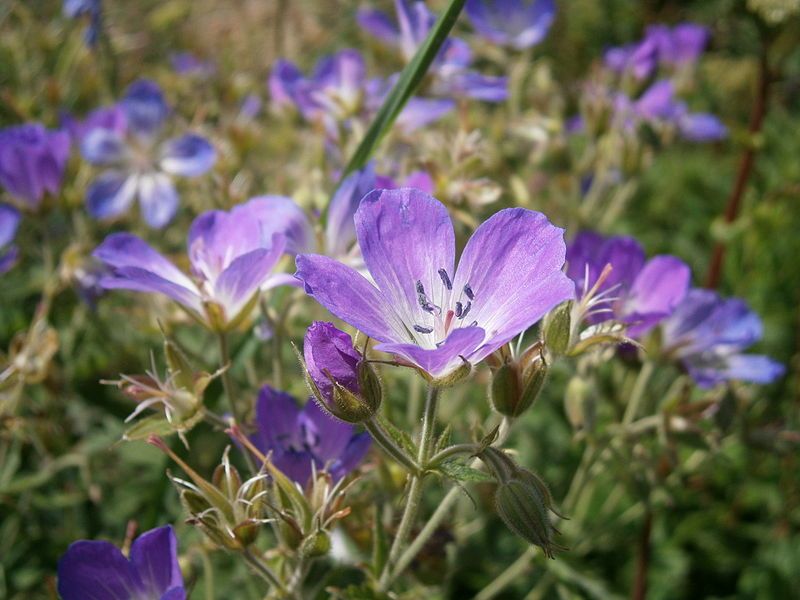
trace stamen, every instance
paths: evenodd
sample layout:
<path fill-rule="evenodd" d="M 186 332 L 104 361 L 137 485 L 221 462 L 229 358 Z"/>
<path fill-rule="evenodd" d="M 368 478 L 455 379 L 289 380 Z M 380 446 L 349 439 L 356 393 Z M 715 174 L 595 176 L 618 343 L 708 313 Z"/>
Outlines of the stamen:
<path fill-rule="evenodd" d="M 416 284 L 416 290 L 418 294 L 423 296 L 425 295 L 425 291 L 422 282 L 419 280 L 417 280 L 415 286 Z"/>
<path fill-rule="evenodd" d="M 463 306 L 461 302 L 456 302 L 455 305 L 455 315 L 457 318 L 461 318 L 463 310 Z"/>
<path fill-rule="evenodd" d="M 474 300 L 475 296 L 474 292 L 471 288 L 469 283 L 468 283 L 464 285 L 463 290 L 469 300 Z"/>
<path fill-rule="evenodd" d="M 471 302 L 468 302 L 466 306 L 464 307 L 463 311 L 460 315 L 456 315 L 461 319 L 464 319 L 467 315 L 469 312 L 471 308 Z"/>
<path fill-rule="evenodd" d="M 433 328 L 431 327 L 425 327 L 418 325 L 415 324 L 413 327 L 414 330 L 419 333 L 428 334 L 433 332 Z"/>
<path fill-rule="evenodd" d="M 435 313 L 437 307 L 430 303 L 421 299 L 420 302 L 421 308 L 426 312 L 433 314 Z"/>
<path fill-rule="evenodd" d="M 445 269 L 441 268 L 437 271 L 444 285 L 448 291 L 452 290 L 452 283 Z"/>
<path fill-rule="evenodd" d="M 469 327 L 473 327 L 478 325 L 478 323 L 476 319 L 469 324 Z"/>

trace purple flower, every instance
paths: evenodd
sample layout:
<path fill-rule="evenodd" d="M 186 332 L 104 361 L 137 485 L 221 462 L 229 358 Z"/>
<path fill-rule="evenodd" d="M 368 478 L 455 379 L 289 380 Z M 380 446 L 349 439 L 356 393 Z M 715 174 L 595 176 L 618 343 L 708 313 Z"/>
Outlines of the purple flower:
<path fill-rule="evenodd" d="M 12 244 L 16 234 L 20 220 L 20 214 L 17 209 L 9 205 L 0 203 L 0 275 L 4 274 L 14 266 L 18 258 L 18 247 Z"/>
<path fill-rule="evenodd" d="M 521 50 L 539 44 L 546 36 L 555 18 L 556 8 L 554 0 L 467 0 L 466 7 L 467 15 L 476 31 L 491 42 Z"/>
<path fill-rule="evenodd" d="M 346 49 L 319 61 L 309 77 L 304 76 L 294 64 L 282 59 L 277 61 L 269 77 L 269 88 L 272 99 L 278 106 L 291 105 L 295 106 L 304 118 L 310 121 L 320 121 L 334 124 L 358 113 L 361 108 L 366 80 L 366 69 L 363 58 L 359 52 L 353 49 Z"/>
<path fill-rule="evenodd" d="M 90 112 L 83 120 L 79 120 L 68 114 L 64 114 L 61 119 L 62 125 L 68 132 L 74 143 L 80 146 L 89 133 L 96 129 L 101 129 L 110 131 L 124 137 L 127 127 L 127 120 L 124 111 L 120 105 L 116 104 L 106 107 L 101 107 Z"/>
<path fill-rule="evenodd" d="M 567 253 L 568 270 L 567 274 L 575 283 L 579 295 L 585 296 L 597 282 L 606 265 L 611 265 L 613 271 L 601 281 L 594 293 L 596 298 L 603 297 L 603 301 L 593 304 L 602 307 L 589 314 L 588 319 L 591 323 L 598 323 L 613 318 L 628 325 L 628 336 L 639 338 L 672 313 L 685 296 L 689 285 L 691 274 L 688 266 L 674 256 L 662 255 L 646 260 L 644 251 L 637 241 L 628 237 L 618 237 L 604 238 L 598 234 L 589 231 L 579 233 L 569 247 Z"/>
<path fill-rule="evenodd" d="M 146 598 L 157 600 L 185 600 L 186 596 L 177 555 L 177 541 L 171 526 L 164 526 L 143 533 L 132 544 L 129 558 L 125 557 L 117 547 L 106 541 L 83 540 L 72 543 L 58 563 L 58 592 L 63 600 L 134 600 Z"/>
<path fill-rule="evenodd" d="M 690 113 L 686 103 L 676 99 L 674 86 L 670 80 L 657 80 L 637 100 L 632 101 L 621 92 L 614 97 L 614 109 L 617 126 L 625 130 L 634 130 L 639 123 L 647 122 L 653 125 L 676 129 L 680 136 L 689 141 L 700 142 L 718 141 L 727 137 L 728 131 L 718 118 L 708 113 Z"/>
<path fill-rule="evenodd" d="M 85 159 L 92 164 L 108 167 L 89 186 L 86 196 L 87 209 L 92 216 L 102 219 L 115 217 L 127 211 L 134 199 L 138 198 L 144 220 L 151 226 L 157 228 L 165 226 L 175 216 L 180 198 L 171 180 L 172 176 L 196 177 L 208 171 L 216 161 L 216 153 L 212 145 L 205 138 L 195 134 L 186 134 L 157 144 L 157 136 L 170 112 L 160 88 L 150 80 L 139 80 L 131 85 L 119 105 L 125 116 L 125 131 L 95 126 L 81 139 L 81 151 Z"/>
<path fill-rule="evenodd" d="M 302 486 L 307 484 L 314 469 L 327 471 L 335 480 L 340 480 L 355 468 L 364 457 L 370 446 L 370 439 L 367 433 L 356 434 L 352 425 L 337 420 L 327 414 L 314 402 L 309 400 L 301 409 L 293 397 L 265 385 L 260 392 L 256 407 L 257 432 L 251 439 L 256 447 L 264 454 L 271 453 L 273 464 L 289 478 Z"/>
<path fill-rule="evenodd" d="M 672 28 L 662 25 L 648 27 L 644 37 L 641 41 L 623 46 L 611 48 L 605 52 L 604 60 L 606 67 L 613 71 L 621 73 L 625 72 L 630 73 L 637 79 L 645 79 L 655 72 L 660 66 L 680 66 L 697 62 L 708 41 L 709 33 L 705 27 L 691 23 L 683 23 Z"/>
<path fill-rule="evenodd" d="M 89 21 L 89 25 L 85 31 L 84 38 L 86 45 L 91 47 L 95 46 L 99 38 L 100 32 L 102 25 L 102 7 L 101 0 L 63 0 L 62 6 L 63 14 L 68 18 L 72 19 L 88 17 Z"/>
<path fill-rule="evenodd" d="M 38 207 L 46 193 L 54 195 L 59 192 L 65 168 L 70 152 L 70 143 L 68 133 L 61 131 L 52 131 L 37 123 L 31 123 L 8 127 L 0 131 L 0 183 L 12 196 L 25 203 L 32 208 Z"/>
<path fill-rule="evenodd" d="M 286 210 L 286 198 L 272 196 L 254 199 L 227 212 L 210 211 L 197 216 L 190 229 L 187 243 L 192 276 L 182 272 L 171 262 L 139 238 L 127 233 L 111 234 L 92 254 L 111 269 L 111 274 L 102 278 L 100 284 L 106 289 L 121 289 L 162 294 L 176 301 L 193 316 L 214 330 L 224 330 L 234 327 L 249 314 L 259 290 L 285 284 L 296 284 L 291 275 L 271 274 L 279 259 L 291 244 L 298 243 L 293 236 L 294 214 Z"/>
<path fill-rule="evenodd" d="M 447 38 L 430 69 L 433 76 L 432 91 L 434 95 L 446 97 L 468 97 L 493 102 L 505 101 L 508 94 L 506 78 L 481 75 L 467 69 L 472 61 L 472 53 L 469 47 L 463 40 L 456 38 Z M 418 48 L 424 41 L 436 20 L 423 1 L 395 0 L 397 23 L 395 24 L 390 17 L 381 11 L 372 9 L 360 9 L 357 16 L 358 23 L 365 31 L 385 44 L 398 48 L 406 62 L 411 60 Z"/>
<path fill-rule="evenodd" d="M 359 394 L 358 367 L 363 358 L 354 348 L 351 336 L 335 327 L 332 323 L 327 322 L 315 321 L 307 330 L 304 340 L 304 358 L 309 375 L 322 395 L 322 399 L 329 406 L 334 406 L 334 381 L 354 394 Z"/>
<path fill-rule="evenodd" d="M 328 208 L 327 219 L 325 231 L 325 254 L 342 261 L 357 265 L 363 264 L 360 258 L 357 248 L 354 250 L 356 235 L 354 216 L 361 200 L 367 193 L 378 187 L 376 183 L 377 177 L 374 171 L 374 163 L 370 162 L 365 167 L 350 174 L 342 182 L 334 194 Z"/>
<path fill-rule="evenodd" d="M 336 316 L 380 342 L 376 349 L 395 354 L 437 379 L 452 373 L 467 361 L 474 364 L 538 321 L 550 308 L 574 296 L 572 283 L 561 271 L 566 256 L 562 230 L 551 225 L 543 214 L 520 208 L 501 210 L 480 226 L 469 240 L 455 270 L 455 237 L 452 223 L 443 203 L 416 189 L 374 190 L 362 200 L 355 216 L 356 233 L 361 253 L 374 284 L 358 272 L 330 258 L 318 255 L 298 255 L 296 277 L 303 281 L 306 291 Z"/>
<path fill-rule="evenodd" d="M 723 299 L 712 290 L 692 289 L 670 318 L 662 324 L 664 349 L 683 362 L 688 372 L 700 387 L 707 388 L 728 380 L 739 380 L 764 384 L 772 382 L 784 373 L 784 366 L 763 355 L 742 354 L 744 350 L 762 338 L 762 325 L 758 316 L 740 299 Z"/>

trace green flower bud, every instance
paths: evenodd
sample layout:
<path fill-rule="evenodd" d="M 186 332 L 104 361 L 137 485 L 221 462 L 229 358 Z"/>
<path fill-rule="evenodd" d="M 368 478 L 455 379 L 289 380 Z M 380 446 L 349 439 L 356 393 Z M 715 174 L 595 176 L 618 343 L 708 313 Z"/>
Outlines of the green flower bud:
<path fill-rule="evenodd" d="M 495 503 L 498 514 L 507 526 L 515 533 L 529 542 L 542 548 L 547 557 L 553 558 L 554 552 L 562 548 L 553 542 L 553 535 L 558 532 L 551 523 L 546 500 L 537 486 L 524 479 L 512 479 L 500 484 L 495 492 Z"/>
<path fill-rule="evenodd" d="M 551 311 L 545 318 L 543 329 L 544 333 L 544 342 L 547 349 L 555 356 L 560 356 L 565 354 L 570 347 L 572 302 L 570 301 L 561 304 Z"/>
<path fill-rule="evenodd" d="M 329 534 L 324 531 L 320 530 L 303 540 L 300 550 L 301 554 L 306 558 L 317 558 L 328 554 L 331 548 L 331 540 Z"/>

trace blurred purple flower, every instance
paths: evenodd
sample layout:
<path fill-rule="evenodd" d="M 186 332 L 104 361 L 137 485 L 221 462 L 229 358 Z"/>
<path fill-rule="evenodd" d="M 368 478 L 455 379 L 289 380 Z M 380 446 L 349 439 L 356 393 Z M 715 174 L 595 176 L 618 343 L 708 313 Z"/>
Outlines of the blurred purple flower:
<path fill-rule="evenodd" d="M 728 131 L 718 118 L 708 113 L 690 113 L 685 102 L 676 99 L 674 85 L 669 80 L 657 80 L 637 99 L 632 101 L 622 93 L 617 94 L 614 99 L 615 118 L 617 126 L 627 130 L 633 130 L 642 122 L 676 128 L 681 137 L 689 141 L 698 142 L 718 141 L 727 138 Z"/>
<path fill-rule="evenodd" d="M 19 211 L 12 206 L 0 203 L 0 276 L 8 271 L 15 265 L 18 258 L 18 250 L 17 246 L 12 244 L 17 232 L 21 217 Z"/>
<path fill-rule="evenodd" d="M 495 44 L 512 47 L 519 50 L 534 46 L 544 40 L 555 18 L 556 10 L 555 0 L 466 0 L 466 12 L 473 26 L 479 34 Z"/>
<path fill-rule="evenodd" d="M 472 52 L 464 40 L 452 37 L 445 41 L 430 70 L 433 76 L 431 90 L 434 95 L 445 97 L 468 97 L 493 102 L 499 102 L 508 98 L 507 78 L 480 75 L 468 69 L 472 61 Z M 406 62 L 410 61 L 418 48 L 425 40 L 436 19 L 424 2 L 417 0 L 395 0 L 396 23 L 384 12 L 374 9 L 360 9 L 356 18 L 361 28 L 384 44 L 398 48 Z"/>
<path fill-rule="evenodd" d="M 102 24 L 102 5 L 101 0 L 63 0 L 62 7 L 63 14 L 68 18 L 73 19 L 86 17 L 90 20 L 84 35 L 84 39 L 87 46 L 93 47 L 97 44 L 101 30 Z"/>
<path fill-rule="evenodd" d="M 314 469 L 327 471 L 334 480 L 340 480 L 354 469 L 364 457 L 370 446 L 370 436 L 366 433 L 356 434 L 352 425 L 337 420 L 327 414 L 314 401 L 309 401 L 301 409 L 293 397 L 265 385 L 260 392 L 256 407 L 257 433 L 250 439 L 263 454 L 271 453 L 271 458 L 276 467 L 292 480 L 302 486 L 307 484 Z"/>
<path fill-rule="evenodd" d="M 354 219 L 359 246 L 373 283 L 351 268 L 321 255 L 297 255 L 297 276 L 305 285 L 306 292 L 341 319 L 382 343 L 375 348 L 397 355 L 437 379 L 452 373 L 466 361 L 475 364 L 536 322 L 553 306 L 574 296 L 574 284 L 561 272 L 565 254 L 562 230 L 551 225 L 543 214 L 520 208 L 501 210 L 479 227 L 468 242 L 455 270 L 455 238 L 452 223 L 444 205 L 417 189 L 375 190 L 362 199 Z"/>
<path fill-rule="evenodd" d="M 712 290 L 692 289 L 670 318 L 662 324 L 664 349 L 681 361 L 691 376 L 700 387 L 707 388 L 728 380 L 739 380 L 764 384 L 772 382 L 784 373 L 785 367 L 766 356 L 746 354 L 742 352 L 762 338 L 762 325 L 758 316 L 739 298 L 724 299 Z"/>
<path fill-rule="evenodd" d="M 170 55 L 169 59 L 173 70 L 176 74 L 204 78 L 212 76 L 216 72 L 216 67 L 213 61 L 200 59 L 197 55 L 190 52 L 178 52 Z"/>
<path fill-rule="evenodd" d="M 362 361 L 362 357 L 353 346 L 353 341 L 350 335 L 342 331 L 329 322 L 315 321 L 308 329 L 304 338 L 304 358 L 309 375 L 319 390 L 325 403 L 329 406 L 334 406 L 334 381 L 341 386 L 356 395 L 360 393 L 358 371 L 358 365 Z"/>
<path fill-rule="evenodd" d="M 117 547 L 106 541 L 83 540 L 72 543 L 58 562 L 58 593 L 63 600 L 85 600 L 90 598 L 100 600 L 131 600 L 143 598 L 158 600 L 185 600 L 186 595 L 177 555 L 177 541 L 171 526 L 164 526 L 143 533 L 132 544 L 129 558 L 125 557 Z"/>
<path fill-rule="evenodd" d="M 131 85 L 118 107 L 124 112 L 125 130 L 120 132 L 119 122 L 114 120 L 114 129 L 94 126 L 81 138 L 81 152 L 85 159 L 92 164 L 109 167 L 90 184 L 86 194 L 87 209 L 93 217 L 102 219 L 116 217 L 126 211 L 138 197 L 144 219 L 151 227 L 161 228 L 171 221 L 177 211 L 179 199 L 177 191 L 172 183 L 171 176 L 195 177 L 207 172 L 216 161 L 216 151 L 206 138 L 195 134 L 187 134 L 158 143 L 156 137 L 170 112 L 160 88 L 150 80 L 139 80 Z"/>
<path fill-rule="evenodd" d="M 282 59 L 277 61 L 269 77 L 269 88 L 272 99 L 279 106 L 292 105 L 309 121 L 331 121 L 335 123 L 357 114 L 362 105 L 366 76 L 366 69 L 363 58 L 359 52 L 353 49 L 345 49 L 318 62 L 311 75 L 307 77 L 292 63 Z"/>
<path fill-rule="evenodd" d="M 597 287 L 593 297 L 604 300 L 593 303 L 600 309 L 594 309 L 586 319 L 591 323 L 599 323 L 611 319 L 615 319 L 628 325 L 628 335 L 633 338 L 639 338 L 672 313 L 685 296 L 690 282 L 691 272 L 686 264 L 673 256 L 662 255 L 646 260 L 644 251 L 638 241 L 628 237 L 614 237 L 606 238 L 593 232 L 585 231 L 578 234 L 567 250 L 568 275 L 575 283 L 578 294 L 583 297 L 594 287 L 606 265 L 611 265 L 612 271 Z"/>
<path fill-rule="evenodd" d="M 229 211 L 210 211 L 197 216 L 190 229 L 187 243 L 192 276 L 184 274 L 171 262 L 139 238 L 127 233 L 112 233 L 92 254 L 110 269 L 111 273 L 101 279 L 100 284 L 106 289 L 121 289 L 162 294 L 176 301 L 197 319 L 217 331 L 233 327 L 248 314 L 259 291 L 286 284 L 297 285 L 293 277 L 287 274 L 271 274 L 279 259 L 293 244 L 297 244 L 296 213 L 285 208 L 292 200 L 282 197 L 269 196 L 254 199 Z"/>
<path fill-rule="evenodd" d="M 628 72 L 638 79 L 644 79 L 650 76 L 662 65 L 673 66 L 680 66 L 697 62 L 708 41 L 709 33 L 707 28 L 693 23 L 683 23 L 672 28 L 662 25 L 648 27 L 641 41 L 607 50 L 604 57 L 606 67 L 618 73 Z"/>
<path fill-rule="evenodd" d="M 395 122 L 396 127 L 408 134 L 427 125 L 441 118 L 455 108 L 455 103 L 452 99 L 440 98 L 411 97 L 406 103 Z M 373 116 L 377 113 L 386 97 L 398 80 L 400 74 L 394 74 L 386 78 L 373 78 L 368 81 L 366 87 L 366 107 L 368 116 Z"/>
<path fill-rule="evenodd" d="M 90 112 L 84 119 L 80 120 L 69 114 L 63 114 L 61 118 L 62 127 L 69 133 L 73 142 L 79 147 L 90 132 L 96 129 L 104 129 L 124 137 L 127 127 L 127 121 L 125 112 L 119 104 L 99 108 Z"/>
<path fill-rule="evenodd" d="M 0 130 L 0 183 L 11 195 L 31 208 L 38 208 L 46 192 L 55 196 L 60 191 L 63 175 L 70 152 L 70 141 L 67 132 L 48 130 L 38 122 L 8 127 Z"/>
<path fill-rule="evenodd" d="M 246 95 L 242 100 L 240 106 L 240 111 L 239 115 L 244 119 L 251 120 L 256 118 L 261 112 L 263 103 L 261 99 L 257 94 L 252 93 Z"/>

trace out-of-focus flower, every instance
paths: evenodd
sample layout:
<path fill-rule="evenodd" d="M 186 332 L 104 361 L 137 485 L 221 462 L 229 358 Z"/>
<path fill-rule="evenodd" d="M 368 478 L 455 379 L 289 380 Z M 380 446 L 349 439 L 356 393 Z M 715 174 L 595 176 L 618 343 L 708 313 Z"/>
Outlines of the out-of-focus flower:
<path fill-rule="evenodd" d="M 125 557 L 115 545 L 105 541 L 82 540 L 72 543 L 58 562 L 58 592 L 63 600 L 85 600 L 89 598 L 129 600 L 139 599 L 184 600 L 186 596 L 177 555 L 177 540 L 171 526 L 164 526 L 143 533 L 132 544 L 129 557 Z"/>
<path fill-rule="evenodd" d="M 158 228 L 165 226 L 175 215 L 180 200 L 170 176 L 196 177 L 211 169 L 216 160 L 216 151 L 206 138 L 195 134 L 187 134 L 158 143 L 157 137 L 169 112 L 161 90 L 153 81 L 139 80 L 131 85 L 119 105 L 125 115 L 125 132 L 95 126 L 81 139 L 81 153 L 89 163 L 111 168 L 101 173 L 88 188 L 86 198 L 87 209 L 95 218 L 113 218 L 125 212 L 137 196 L 140 203 L 143 217 L 150 226 Z"/>
<path fill-rule="evenodd" d="M 784 373 L 784 366 L 766 356 L 742 353 L 750 346 L 762 338 L 763 332 L 760 318 L 741 300 L 736 298 L 722 299 L 714 290 L 692 289 L 672 315 L 662 325 L 664 350 L 681 361 L 693 379 L 703 388 L 709 388 L 726 380 L 739 380 L 764 384 L 772 382 Z"/>
<path fill-rule="evenodd" d="M 641 123 L 645 122 L 658 127 L 674 128 L 685 139 L 696 142 L 705 142 L 718 141 L 727 137 L 728 131 L 718 118 L 708 113 L 690 113 L 685 102 L 676 99 L 674 86 L 670 80 L 659 80 L 654 83 L 636 100 L 632 100 L 622 93 L 615 94 L 613 103 L 615 125 L 625 130 L 633 130 Z"/>
<path fill-rule="evenodd" d="M 455 235 L 447 210 L 438 200 L 416 189 L 374 190 L 362 200 L 354 218 L 359 247 L 374 284 L 353 269 L 321 255 L 298 255 L 296 276 L 303 282 L 308 293 L 335 315 L 380 342 L 376 349 L 395 354 L 438 381 L 480 360 L 540 319 L 548 309 L 574 296 L 574 285 L 561 271 L 566 256 L 562 230 L 553 226 L 543 214 L 517 207 L 498 212 L 478 228 L 466 246 L 455 271 Z"/>
<path fill-rule="evenodd" d="M 0 203 L 0 275 L 4 274 L 15 265 L 19 254 L 17 246 L 12 244 L 15 237 L 21 217 L 19 211 L 15 208 L 9 205 Z"/>
<path fill-rule="evenodd" d="M 294 278 L 285 274 L 272 274 L 273 269 L 284 252 L 289 250 L 292 238 L 293 215 L 284 210 L 286 198 L 264 197 L 254 199 L 227 212 L 209 211 L 197 217 L 190 228 L 187 247 L 192 269 L 191 276 L 185 274 L 166 258 L 136 236 L 125 233 L 111 234 L 94 252 L 94 256 L 111 268 L 111 274 L 101 279 L 101 285 L 107 289 L 125 289 L 166 295 L 177 302 L 196 318 L 216 331 L 234 327 L 249 314 L 259 290 L 285 284 L 294 284 Z"/>
<path fill-rule="evenodd" d="M 306 76 L 291 62 L 284 60 L 277 61 L 270 75 L 269 84 L 271 98 L 277 106 L 294 106 L 307 121 L 322 123 L 333 138 L 337 135 L 337 125 L 355 117 L 369 117 L 377 111 L 396 81 L 397 74 L 385 79 L 377 78 L 367 79 L 364 59 L 357 50 L 346 49 L 319 61 L 310 76 Z M 408 132 L 425 125 L 449 112 L 455 106 L 448 100 L 415 97 L 410 99 L 397 119 L 397 126 Z"/>
<path fill-rule="evenodd" d="M 627 237 L 615 237 L 605 238 L 593 232 L 585 231 L 578 234 L 568 248 L 567 255 L 568 268 L 567 274 L 575 283 L 579 295 L 584 296 L 592 289 L 595 299 L 590 313 L 584 316 L 589 323 L 599 323 L 613 318 L 628 325 L 628 337 L 639 338 L 671 314 L 686 295 L 690 281 L 691 271 L 685 263 L 673 256 L 662 255 L 646 260 L 644 250 L 635 239 Z M 612 270 L 600 277 L 607 265 L 611 265 Z"/>
<path fill-rule="evenodd" d="M 127 120 L 123 109 L 118 103 L 110 106 L 98 108 L 92 111 L 83 119 L 78 119 L 69 114 L 64 114 L 61 119 L 62 127 L 69 133 L 72 140 L 79 147 L 88 134 L 95 129 L 104 129 L 124 137 L 127 127 Z"/>
<path fill-rule="evenodd" d="M 204 78 L 211 76 L 215 73 L 216 67 L 213 61 L 200 59 L 197 55 L 190 52 L 178 52 L 170 55 L 169 59 L 172 67 L 176 74 Z"/>
<path fill-rule="evenodd" d="M 46 193 L 54 195 L 59 192 L 65 168 L 70 152 L 70 141 L 67 132 L 49 130 L 39 123 L 31 123 L 3 128 L 0 132 L 0 182 L 10 195 L 32 209 L 38 207 Z"/>
<path fill-rule="evenodd" d="M 518 50 L 534 46 L 544 40 L 555 18 L 556 8 L 554 0 L 467 0 L 466 11 L 471 23 L 478 33 L 493 43 L 514 48 Z"/>
<path fill-rule="evenodd" d="M 366 79 L 366 69 L 363 58 L 359 52 L 353 49 L 345 49 L 318 62 L 311 75 L 307 77 L 292 63 L 282 59 L 277 61 L 269 77 L 269 88 L 272 99 L 279 106 L 294 105 L 306 119 L 312 121 L 323 121 L 329 119 L 338 122 L 357 114 L 361 107 Z"/>
<path fill-rule="evenodd" d="M 89 22 L 84 35 L 84 39 L 86 44 L 91 47 L 95 46 L 99 38 L 100 32 L 102 25 L 102 5 L 101 0 L 63 0 L 62 6 L 63 14 L 68 18 L 73 19 L 87 17 Z"/>
<path fill-rule="evenodd" d="M 672 28 L 662 25 L 648 27 L 644 37 L 641 41 L 624 46 L 611 48 L 605 52 L 604 60 L 605 66 L 613 71 L 631 73 L 636 79 L 644 79 L 650 76 L 661 66 L 678 67 L 696 62 L 702 53 L 708 41 L 709 33 L 708 28 L 692 23 L 683 23 Z"/>
<path fill-rule="evenodd" d="M 328 472 L 335 480 L 339 480 L 352 471 L 364 457 L 370 445 L 370 438 L 368 433 L 356 434 L 352 425 L 340 421 L 328 415 L 312 400 L 301 409 L 292 396 L 265 385 L 260 391 L 256 409 L 257 432 L 251 439 L 254 445 L 265 455 L 271 454 L 272 463 L 289 478 L 302 486 L 307 484 L 314 470 Z"/>
<path fill-rule="evenodd" d="M 472 52 L 464 40 L 452 37 L 445 41 L 431 68 L 433 79 L 431 90 L 433 95 L 445 97 L 467 97 L 492 102 L 503 102 L 508 96 L 507 78 L 503 77 L 484 76 L 469 69 L 472 59 Z M 425 40 L 436 19 L 423 1 L 395 0 L 397 19 L 396 25 L 386 13 L 373 9 L 360 9 L 357 17 L 359 25 L 368 33 L 383 43 L 398 48 L 406 62 L 410 61 L 418 48 Z"/>

